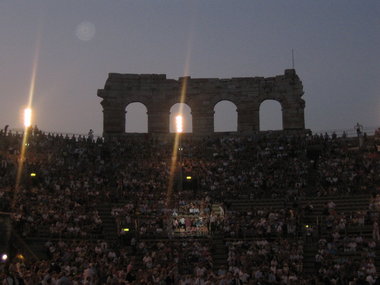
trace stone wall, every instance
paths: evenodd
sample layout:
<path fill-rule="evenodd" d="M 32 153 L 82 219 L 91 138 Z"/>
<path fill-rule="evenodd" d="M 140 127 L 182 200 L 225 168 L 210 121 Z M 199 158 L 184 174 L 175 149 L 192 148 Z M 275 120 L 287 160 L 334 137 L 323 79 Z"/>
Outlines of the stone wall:
<path fill-rule="evenodd" d="M 131 103 L 139 102 L 145 105 L 148 111 L 148 133 L 155 134 L 162 134 L 169 133 L 170 108 L 177 103 L 186 103 L 191 109 L 193 124 L 193 135 L 209 135 L 214 133 L 214 108 L 217 103 L 223 100 L 231 101 L 237 106 L 238 118 L 238 133 L 243 134 L 255 133 L 259 131 L 259 109 L 262 102 L 269 99 L 278 101 L 282 108 L 283 130 L 305 130 L 304 115 L 305 101 L 301 98 L 303 94 L 303 86 L 294 69 L 286 69 L 284 74 L 273 77 L 246 77 L 226 79 L 181 77 L 177 80 L 169 79 L 164 74 L 122 74 L 110 73 L 103 89 L 99 89 L 97 95 L 102 98 L 101 104 L 103 108 L 103 136 L 125 134 L 125 112 L 127 106 Z"/>

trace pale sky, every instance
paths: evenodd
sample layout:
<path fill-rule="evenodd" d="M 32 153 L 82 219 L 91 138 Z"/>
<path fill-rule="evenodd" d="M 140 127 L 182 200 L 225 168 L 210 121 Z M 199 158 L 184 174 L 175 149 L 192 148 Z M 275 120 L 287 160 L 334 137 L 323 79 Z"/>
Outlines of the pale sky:
<path fill-rule="evenodd" d="M 227 78 L 236 77 L 273 76 L 281 74 L 292 65 L 291 50 L 295 52 L 295 68 L 304 86 L 305 113 L 306 127 L 315 130 L 351 128 L 359 121 L 364 127 L 379 127 L 380 121 L 380 0 L 357 1 L 343 0 L 326 1 L 290 0 L 241 0 L 237 1 L 211 0 L 0 0 L 0 85 L 1 89 L 0 128 L 8 124 L 13 128 L 22 128 L 22 110 L 27 105 L 34 70 L 35 74 L 35 85 L 32 105 L 35 115 L 33 124 L 37 124 L 42 130 L 69 133 L 87 133 L 91 128 L 98 134 L 102 133 L 102 110 L 96 89 L 102 89 L 109 73 L 159 73 L 175 79 L 186 74 L 196 78 Z M 281 113 L 279 103 L 264 102 L 261 110 L 262 129 L 275 129 L 281 127 Z M 133 115 L 141 109 L 133 106 L 128 109 L 127 126 L 138 130 L 145 128 L 139 115 Z M 236 121 L 236 112 L 221 116 L 217 111 L 216 119 L 219 126 L 229 126 Z"/>

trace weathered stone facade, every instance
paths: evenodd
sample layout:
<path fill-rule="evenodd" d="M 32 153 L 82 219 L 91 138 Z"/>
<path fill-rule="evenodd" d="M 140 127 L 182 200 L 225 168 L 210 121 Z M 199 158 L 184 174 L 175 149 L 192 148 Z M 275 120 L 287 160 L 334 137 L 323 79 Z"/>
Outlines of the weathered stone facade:
<path fill-rule="evenodd" d="M 287 69 L 283 75 L 272 77 L 247 77 L 227 79 L 207 78 L 198 79 L 189 77 L 182 77 L 177 80 L 173 79 L 168 79 L 162 74 L 120 74 L 110 73 L 103 89 L 99 89 L 97 95 L 102 98 L 104 120 L 103 125 L 103 132 L 104 136 L 125 134 L 125 119 L 126 107 L 131 103 L 139 102 L 145 105 L 148 111 L 148 133 L 159 134 L 169 133 L 170 108 L 177 103 L 186 103 L 191 109 L 193 129 L 193 134 L 200 135 L 211 135 L 214 131 L 214 108 L 217 103 L 223 100 L 231 101 L 237 106 L 238 118 L 238 133 L 245 134 L 251 134 L 259 131 L 259 112 L 260 104 L 266 100 L 277 100 L 282 106 L 283 130 L 301 130 L 305 129 L 304 115 L 305 101 L 301 98 L 303 94 L 303 86 L 294 69 Z M 186 92 L 181 102 L 181 91 L 183 87 Z"/>

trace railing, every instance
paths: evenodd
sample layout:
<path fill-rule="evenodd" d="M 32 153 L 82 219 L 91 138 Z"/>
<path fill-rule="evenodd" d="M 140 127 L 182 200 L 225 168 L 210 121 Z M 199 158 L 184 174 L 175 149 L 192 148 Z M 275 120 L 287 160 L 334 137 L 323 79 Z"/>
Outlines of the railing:
<path fill-rule="evenodd" d="M 311 130 L 313 134 L 320 134 L 325 135 L 326 133 L 331 137 L 335 133 L 340 138 L 344 133 L 348 137 L 357 137 L 357 132 L 355 127 L 351 128 L 324 129 Z M 50 134 L 55 136 L 57 135 L 65 137 L 67 134 L 70 138 L 74 137 L 77 139 L 80 137 L 88 139 L 89 135 L 87 134 L 58 132 L 54 131 L 40 131 L 42 134 L 46 135 Z M 366 133 L 369 137 L 375 134 L 376 130 L 380 128 L 379 126 L 366 126 L 361 129 L 362 134 Z M 235 136 L 239 136 L 239 133 L 235 132 L 221 132 L 223 133 L 214 132 L 215 135 Z M 14 134 L 15 133 L 24 134 L 24 129 L 14 128 L 9 130 Z M 99 138 L 103 139 L 103 136 L 99 134 L 92 134 L 94 140 Z M 281 129 L 277 131 L 272 131 L 277 133 L 281 133 Z M 139 133 L 136 135 L 143 135 L 148 133 Z M 136 133 L 125 133 L 129 135 L 133 135 Z"/>
<path fill-rule="evenodd" d="M 326 133 L 331 137 L 334 133 L 339 137 L 340 137 L 345 133 L 347 137 L 357 137 L 357 132 L 355 127 L 347 129 L 345 129 L 340 128 L 340 129 L 317 130 L 311 132 L 314 134 L 320 134 L 325 135 Z M 369 136 L 371 136 L 375 134 L 375 131 L 380 127 L 363 127 L 361 130 L 362 134 L 366 133 Z"/>
<path fill-rule="evenodd" d="M 50 135 L 55 137 L 56 136 L 68 137 L 71 139 L 73 136 L 77 141 L 80 137 L 86 139 L 90 138 L 89 137 L 89 134 L 69 133 L 60 132 L 50 131 L 46 131 L 38 130 L 39 134 L 46 136 Z M 8 134 L 10 133 L 14 135 L 16 134 L 23 135 L 25 130 L 23 129 L 14 128 L 8 130 Z M 97 134 L 93 134 L 92 136 L 94 141 L 95 141 L 100 138 L 101 139 L 103 140 L 103 136 Z"/>

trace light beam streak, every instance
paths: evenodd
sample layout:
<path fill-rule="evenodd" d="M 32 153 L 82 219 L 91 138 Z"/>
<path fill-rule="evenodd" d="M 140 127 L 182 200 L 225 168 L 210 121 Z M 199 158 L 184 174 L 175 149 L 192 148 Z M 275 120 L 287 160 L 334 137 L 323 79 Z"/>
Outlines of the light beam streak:
<path fill-rule="evenodd" d="M 174 179 L 177 167 L 178 168 L 183 166 L 178 164 L 178 150 L 180 145 L 181 133 L 177 131 L 174 136 L 174 141 L 171 160 L 168 185 L 166 196 L 166 205 L 169 206 L 171 205 L 173 193 Z M 186 97 L 187 87 L 188 82 L 189 78 L 188 73 L 189 75 L 189 70 L 191 54 L 192 40 L 192 29 L 190 33 L 188 44 L 187 54 L 185 62 L 184 73 L 184 77 L 180 78 L 181 89 L 180 93 L 179 108 L 179 116 L 183 117 L 183 108 Z M 182 181 L 179 182 L 182 183 Z"/>
<path fill-rule="evenodd" d="M 12 202 L 11 207 L 13 208 L 16 202 L 17 194 L 19 191 L 20 185 L 23 169 L 24 161 L 25 163 L 26 150 L 28 142 L 29 129 L 32 123 L 31 120 L 28 124 L 24 124 L 24 130 L 21 147 L 20 151 L 20 155 L 18 159 L 18 165 L 16 179 L 15 188 Z M 31 116 L 32 104 L 33 100 L 35 91 L 35 87 L 37 71 L 38 66 L 40 49 L 41 41 L 42 27 L 38 33 L 36 42 L 34 58 L 33 57 L 32 71 L 29 90 L 28 97 L 28 102 L 27 106 L 25 110 L 30 110 L 30 114 Z M 26 111 L 24 115 L 28 115 L 29 111 Z M 26 121 L 23 122 L 26 123 Z"/>

